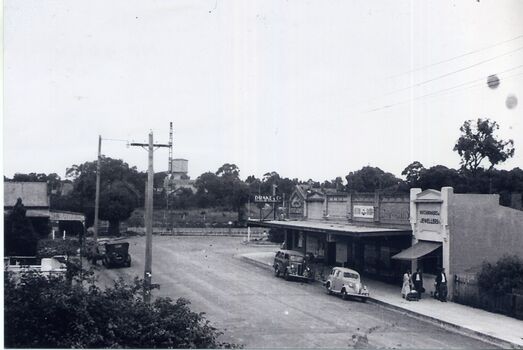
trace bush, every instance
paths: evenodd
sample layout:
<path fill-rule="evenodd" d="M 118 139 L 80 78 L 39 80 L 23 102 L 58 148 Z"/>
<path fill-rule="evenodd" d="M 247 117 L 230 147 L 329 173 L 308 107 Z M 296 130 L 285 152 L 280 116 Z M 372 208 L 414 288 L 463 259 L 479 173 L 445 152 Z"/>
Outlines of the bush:
<path fill-rule="evenodd" d="M 144 302 L 141 296 L 144 282 L 136 278 L 133 284 L 127 284 L 121 280 L 117 281 L 112 288 L 102 290 L 95 285 L 94 280 L 84 283 L 68 284 L 63 277 L 44 277 L 26 272 L 17 279 L 8 274 L 4 281 L 5 346 L 11 348 L 202 348 L 235 347 L 231 344 L 218 342 L 217 338 L 221 333 L 207 321 L 202 313 L 195 313 L 190 310 L 188 301 L 184 299 L 174 301 L 169 298 L 159 298 L 150 304 Z"/>
<path fill-rule="evenodd" d="M 513 288 L 523 288 L 523 260 L 514 254 L 513 256 L 504 256 L 497 261 L 495 265 L 487 262 L 483 262 L 481 271 L 477 274 L 478 285 L 482 291 L 490 294 L 499 296 L 507 293 L 511 293 Z"/>
<path fill-rule="evenodd" d="M 72 256 L 77 255 L 77 251 L 80 247 L 80 242 L 76 239 L 66 239 L 64 240 L 60 238 L 55 240 L 49 239 L 43 239 L 38 242 L 37 251 L 37 256 L 41 258 L 45 258 L 52 257 L 58 255 L 65 255 Z"/>

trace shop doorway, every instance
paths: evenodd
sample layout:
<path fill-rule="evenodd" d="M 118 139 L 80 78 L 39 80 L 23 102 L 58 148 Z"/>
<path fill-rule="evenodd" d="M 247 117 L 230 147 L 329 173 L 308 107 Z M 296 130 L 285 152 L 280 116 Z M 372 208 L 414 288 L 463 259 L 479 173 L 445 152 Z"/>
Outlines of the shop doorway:
<path fill-rule="evenodd" d="M 436 275 L 440 270 L 443 267 L 442 262 L 443 261 L 442 254 L 442 247 L 440 247 L 435 250 L 424 256 L 418 259 L 418 264 L 422 271 L 427 274 Z"/>
<path fill-rule="evenodd" d="M 334 266 L 336 262 L 336 243 L 334 242 L 327 242 L 327 252 L 326 259 L 327 265 Z"/>

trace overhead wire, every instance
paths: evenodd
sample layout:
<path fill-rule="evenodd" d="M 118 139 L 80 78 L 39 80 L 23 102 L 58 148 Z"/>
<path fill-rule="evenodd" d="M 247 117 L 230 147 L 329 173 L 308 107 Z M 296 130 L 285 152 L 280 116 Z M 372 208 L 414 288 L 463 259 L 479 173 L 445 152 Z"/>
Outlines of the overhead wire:
<path fill-rule="evenodd" d="M 394 107 L 400 105 L 415 101 L 420 99 L 437 95 L 454 90 L 458 89 L 462 87 L 471 88 L 479 86 L 485 83 L 478 84 L 477 81 L 483 81 L 485 78 L 479 78 L 474 80 L 463 83 L 444 89 L 433 92 L 402 101 L 389 104 L 379 107 L 367 110 L 362 112 L 364 114 L 370 113 Z M 523 67 L 523 63 L 522 65 L 517 66 L 498 73 L 499 74 L 503 74 Z M 523 75 L 523 72 L 504 77 L 504 79 L 508 79 Z"/>
<path fill-rule="evenodd" d="M 523 45 L 521 47 L 487 59 L 482 60 L 471 65 L 440 75 L 435 77 L 406 87 L 391 91 L 381 96 L 386 96 L 410 89 L 414 87 L 422 86 L 426 84 L 449 76 L 469 69 L 505 56 L 512 54 L 519 51 L 523 50 Z"/>
<path fill-rule="evenodd" d="M 401 73 L 384 78 L 385 79 L 392 79 L 397 77 L 415 72 L 435 66 L 455 60 L 464 57 L 480 52 L 514 41 L 523 38 L 523 34 L 522 34 L 515 37 L 487 46 L 467 52 L 462 54 L 433 63 Z"/>

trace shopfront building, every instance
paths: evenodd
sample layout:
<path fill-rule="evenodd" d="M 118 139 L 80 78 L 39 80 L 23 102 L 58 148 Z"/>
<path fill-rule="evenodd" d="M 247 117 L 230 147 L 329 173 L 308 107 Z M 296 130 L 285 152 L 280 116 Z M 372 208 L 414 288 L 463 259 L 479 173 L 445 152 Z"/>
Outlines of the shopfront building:
<path fill-rule="evenodd" d="M 314 189 L 300 184 L 290 197 L 287 216 L 290 220 L 268 221 L 260 222 L 252 219 L 251 224 L 282 230 L 285 234 L 285 248 L 302 251 L 317 260 L 331 266 L 343 266 L 353 268 L 364 274 L 395 283 L 400 283 L 404 270 L 410 267 L 410 261 L 393 260 L 392 257 L 411 245 L 412 235 L 409 219 L 409 197 L 404 195 L 394 196 L 376 193 L 364 194 L 352 194 L 330 190 Z"/>
<path fill-rule="evenodd" d="M 413 270 L 420 266 L 424 274 L 425 288 L 428 292 L 433 291 L 434 286 L 433 282 L 436 274 L 441 268 L 445 269 L 448 281 L 449 295 L 452 297 L 455 277 L 462 274 L 474 274 L 479 271 L 483 262 L 489 262 L 494 263 L 504 255 L 520 255 L 523 251 L 523 211 L 517 210 L 499 205 L 499 194 L 455 194 L 452 187 L 443 187 L 441 191 L 431 190 L 411 189 L 410 212 L 410 220 L 412 227 L 412 246 L 393 256 L 393 260 L 409 261 Z"/>

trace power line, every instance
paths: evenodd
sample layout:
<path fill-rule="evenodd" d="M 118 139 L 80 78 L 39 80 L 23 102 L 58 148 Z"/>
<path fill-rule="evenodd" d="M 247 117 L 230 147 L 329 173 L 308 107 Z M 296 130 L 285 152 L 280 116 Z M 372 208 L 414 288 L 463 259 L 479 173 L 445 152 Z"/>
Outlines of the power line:
<path fill-rule="evenodd" d="M 452 75 L 469 69 L 494 60 L 511 54 L 515 52 L 523 50 L 523 46 L 518 48 L 496 56 L 480 61 L 476 63 L 459 69 L 454 71 L 449 72 L 427 80 L 418 83 L 402 88 L 389 92 L 381 96 L 386 96 L 410 89 L 414 87 L 422 86 L 426 84 L 443 78 Z"/>
<path fill-rule="evenodd" d="M 383 106 L 368 110 L 367 110 L 362 113 L 370 113 L 390 108 L 400 105 L 404 104 L 424 98 L 429 97 L 447 92 L 453 90 L 459 89 L 460 87 L 473 88 L 478 86 L 483 85 L 483 83 L 479 84 L 476 82 L 484 80 L 484 78 L 477 79 L 460 84 L 451 87 L 413 98 L 394 103 L 388 104 Z M 523 67 L 523 65 L 519 65 L 519 66 L 509 69 L 499 73 L 500 74 L 504 73 Z M 503 79 L 508 79 L 523 75 L 523 72 L 508 76 Z"/>
<path fill-rule="evenodd" d="M 481 48 L 474 50 L 446 59 L 436 62 L 417 68 L 401 73 L 391 76 L 384 78 L 386 79 L 390 79 L 398 77 L 404 75 L 422 70 L 431 67 L 445 63 L 464 57 L 498 46 L 514 41 L 518 39 L 523 38 L 523 34 L 510 39 L 506 40 Z"/>
<path fill-rule="evenodd" d="M 115 139 L 103 138 L 102 140 L 106 141 L 110 141 L 123 142 L 129 143 L 129 141 L 127 140 L 119 139 Z"/>

